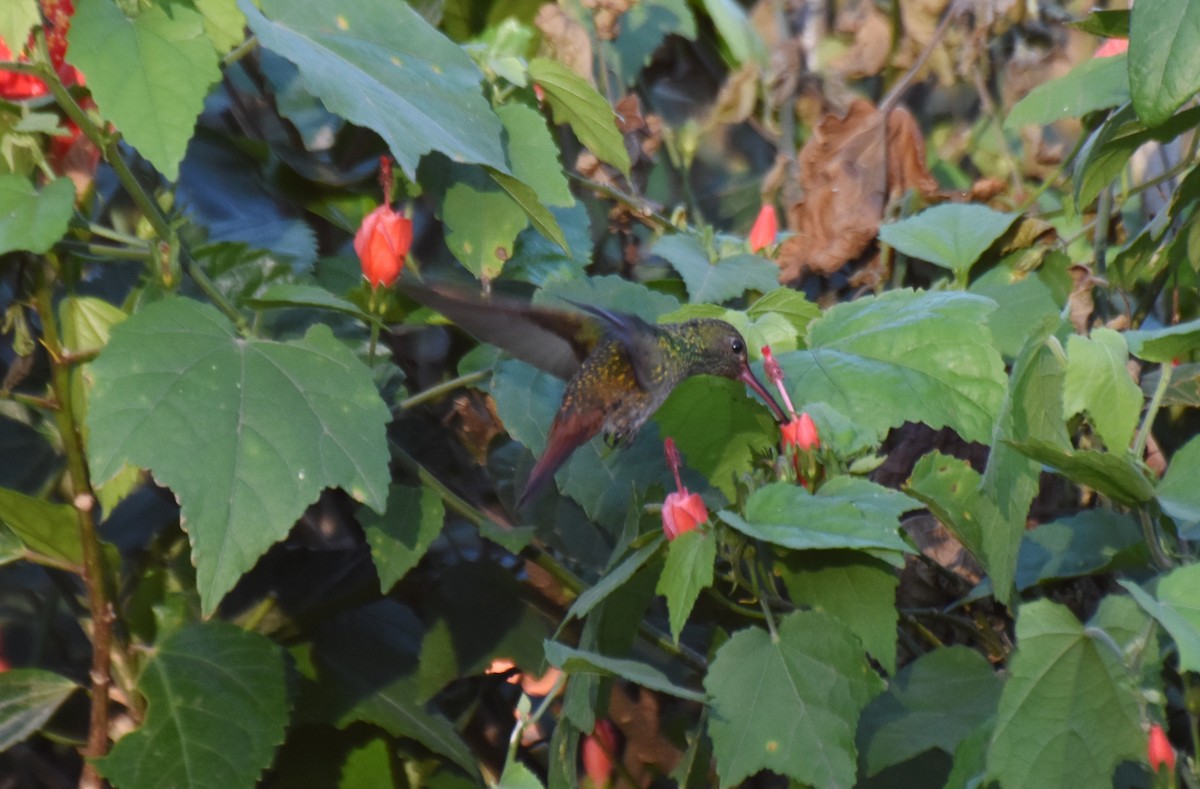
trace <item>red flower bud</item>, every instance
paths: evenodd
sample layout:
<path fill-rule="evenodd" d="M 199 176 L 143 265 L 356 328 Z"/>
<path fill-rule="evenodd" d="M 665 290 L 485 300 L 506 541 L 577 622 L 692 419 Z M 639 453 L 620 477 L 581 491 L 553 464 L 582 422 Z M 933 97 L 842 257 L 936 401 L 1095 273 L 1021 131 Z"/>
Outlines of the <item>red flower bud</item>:
<path fill-rule="evenodd" d="M 773 204 L 764 202 L 747 238 L 752 252 L 757 252 L 774 244 L 778 230 L 778 220 L 776 210 Z"/>
<path fill-rule="evenodd" d="M 685 489 L 667 495 L 663 505 L 662 513 L 664 533 L 670 541 L 680 535 L 693 530 L 700 524 L 708 521 L 708 514 L 705 504 L 698 493 L 690 493 Z"/>
<path fill-rule="evenodd" d="M 595 787 L 606 787 L 610 785 L 614 767 L 614 759 L 617 747 L 617 733 L 613 724 L 607 718 L 596 722 L 593 733 L 584 737 L 581 747 L 583 764 L 585 773 Z"/>
<path fill-rule="evenodd" d="M 1157 773 L 1165 765 L 1169 773 L 1175 772 L 1176 754 L 1161 726 L 1155 722 L 1150 728 L 1147 754 L 1148 762 L 1153 772 Z"/>
<path fill-rule="evenodd" d="M 365 218 L 355 236 L 354 247 L 360 259 L 363 275 L 373 287 L 391 286 L 400 275 L 412 241 L 413 231 L 412 221 L 385 204 L 378 207 Z"/>
<path fill-rule="evenodd" d="M 817 427 L 810 416 L 805 412 L 781 427 L 781 431 L 784 447 L 794 446 L 803 451 L 820 447 L 820 441 Z"/>
<path fill-rule="evenodd" d="M 1128 39 L 1112 38 L 1107 38 L 1103 43 L 1093 54 L 1093 58 L 1101 58 L 1114 56 L 1121 53 L 1127 52 L 1129 44 Z"/>

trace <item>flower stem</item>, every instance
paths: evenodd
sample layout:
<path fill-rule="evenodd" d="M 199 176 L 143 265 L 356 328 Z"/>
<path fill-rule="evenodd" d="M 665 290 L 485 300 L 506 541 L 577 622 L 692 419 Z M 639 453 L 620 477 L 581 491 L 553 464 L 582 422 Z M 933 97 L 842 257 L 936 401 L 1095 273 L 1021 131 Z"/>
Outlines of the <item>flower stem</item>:
<path fill-rule="evenodd" d="M 1163 363 L 1160 367 L 1160 377 L 1133 445 L 1132 450 L 1135 457 L 1141 459 L 1143 455 L 1154 420 L 1160 407 L 1171 382 L 1173 369 L 1171 365 Z"/>
<path fill-rule="evenodd" d="M 49 354 L 51 369 L 51 386 L 59 407 L 54 413 L 67 460 L 69 489 L 77 515 L 83 556 L 83 579 L 86 587 L 92 623 L 91 709 L 87 742 L 83 754 L 85 760 L 80 786 L 101 786 L 101 780 L 92 761 L 104 755 L 108 748 L 109 700 L 111 670 L 112 626 L 115 616 L 106 588 L 104 562 L 95 522 L 96 497 L 91 483 L 80 425 L 71 398 L 70 374 L 58 333 L 49 281 L 51 262 L 34 267 L 34 296 L 42 327 L 44 344 Z"/>

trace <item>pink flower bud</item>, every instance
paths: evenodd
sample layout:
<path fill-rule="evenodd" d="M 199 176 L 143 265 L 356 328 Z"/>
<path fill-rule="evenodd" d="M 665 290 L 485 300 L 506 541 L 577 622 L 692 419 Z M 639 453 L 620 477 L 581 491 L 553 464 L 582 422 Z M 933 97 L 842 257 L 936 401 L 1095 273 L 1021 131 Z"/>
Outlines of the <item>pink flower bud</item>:
<path fill-rule="evenodd" d="M 773 204 L 764 202 L 747 238 L 752 252 L 757 252 L 774 244 L 778 230 L 778 220 L 776 210 Z"/>
<path fill-rule="evenodd" d="M 1175 769 L 1176 755 L 1162 727 L 1155 722 L 1150 728 L 1147 754 L 1148 762 L 1153 772 L 1158 773 L 1162 767 L 1166 766 L 1168 773 L 1173 773 Z"/>

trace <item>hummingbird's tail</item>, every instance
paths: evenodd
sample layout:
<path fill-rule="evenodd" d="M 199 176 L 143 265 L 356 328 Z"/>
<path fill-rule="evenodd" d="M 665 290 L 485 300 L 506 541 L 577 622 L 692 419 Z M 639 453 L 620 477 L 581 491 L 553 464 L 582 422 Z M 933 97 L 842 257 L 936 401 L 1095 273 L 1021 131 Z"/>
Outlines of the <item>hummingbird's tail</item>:
<path fill-rule="evenodd" d="M 554 418 L 545 450 L 532 469 L 519 497 L 517 503 L 518 510 L 529 502 L 552 478 L 556 472 L 576 449 L 598 433 L 603 423 L 603 416 L 598 412 L 589 419 L 578 413 L 572 414 L 564 418 L 561 413 Z"/>

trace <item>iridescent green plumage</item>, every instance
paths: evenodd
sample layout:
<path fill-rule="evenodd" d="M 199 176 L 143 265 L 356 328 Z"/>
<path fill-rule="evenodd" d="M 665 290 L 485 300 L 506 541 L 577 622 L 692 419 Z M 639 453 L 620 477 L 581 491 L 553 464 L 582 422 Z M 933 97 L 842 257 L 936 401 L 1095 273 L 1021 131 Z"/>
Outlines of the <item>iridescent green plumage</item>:
<path fill-rule="evenodd" d="M 732 325 L 716 319 L 698 319 L 682 323 L 654 325 L 628 314 L 581 305 L 582 313 L 552 310 L 500 299 L 486 301 L 438 287 L 405 285 L 403 291 L 440 312 L 484 342 L 491 343 L 540 368 L 568 380 L 563 400 L 550 429 L 546 449 L 532 470 L 517 504 L 526 503 L 581 444 L 602 432 L 616 445 L 627 445 L 680 381 L 704 373 L 743 381 L 764 399 L 781 420 L 784 414 L 748 368 L 746 342 Z"/>

